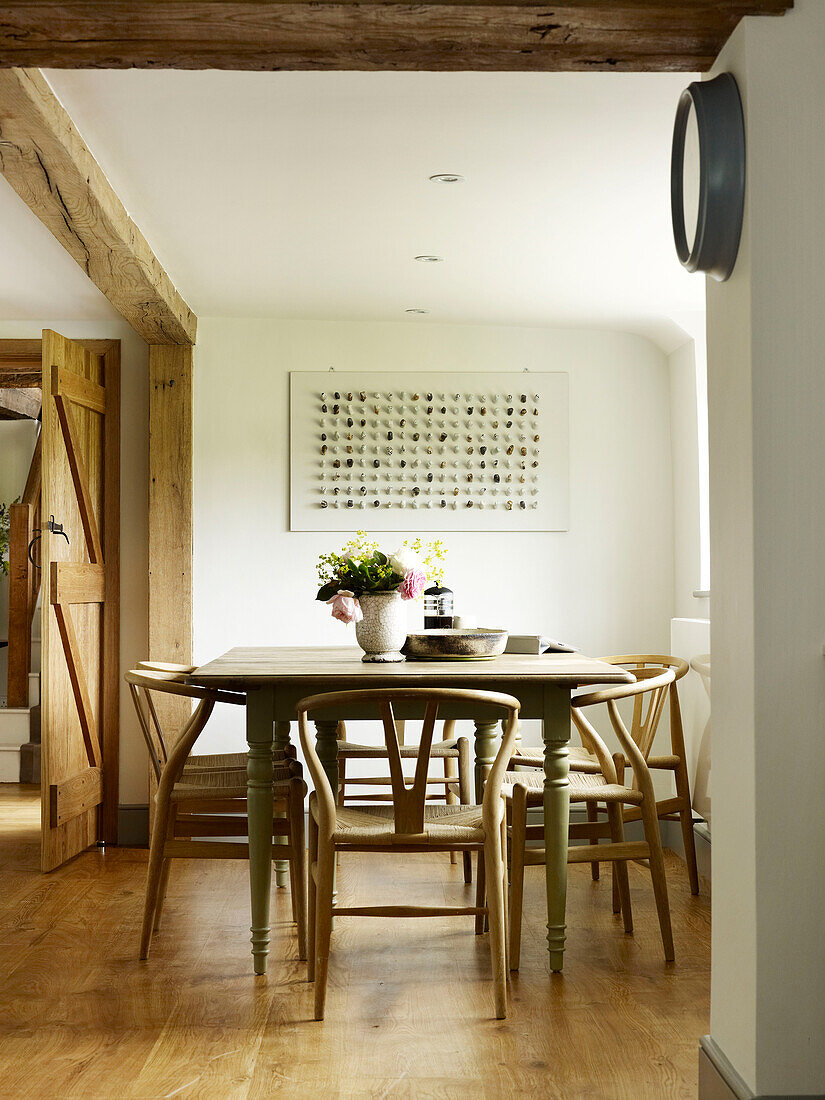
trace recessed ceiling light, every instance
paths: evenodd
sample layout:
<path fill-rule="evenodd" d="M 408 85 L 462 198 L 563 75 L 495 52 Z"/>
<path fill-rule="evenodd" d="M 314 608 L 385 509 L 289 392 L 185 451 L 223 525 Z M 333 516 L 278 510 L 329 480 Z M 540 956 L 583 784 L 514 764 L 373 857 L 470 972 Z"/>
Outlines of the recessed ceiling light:
<path fill-rule="evenodd" d="M 431 311 L 427 308 L 406 308 L 404 313 L 411 314 L 427 314 Z"/>
<path fill-rule="evenodd" d="M 460 183 L 465 181 L 465 177 L 459 174 L 453 173 L 439 173 L 429 177 L 430 182 L 450 184 Z"/>
<path fill-rule="evenodd" d="M 413 257 L 416 261 L 424 263 L 438 263 L 443 262 L 443 257 L 432 254 L 423 254 Z"/>

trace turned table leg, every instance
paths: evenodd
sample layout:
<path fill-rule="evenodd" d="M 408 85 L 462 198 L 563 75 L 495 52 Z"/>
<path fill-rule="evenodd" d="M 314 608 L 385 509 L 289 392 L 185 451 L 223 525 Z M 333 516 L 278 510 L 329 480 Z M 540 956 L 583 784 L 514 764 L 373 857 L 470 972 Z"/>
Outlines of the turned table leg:
<path fill-rule="evenodd" d="M 476 720 L 474 745 L 475 759 L 475 796 L 476 804 L 481 805 L 486 777 L 495 759 L 498 722 Z M 477 906 L 484 906 L 486 888 L 484 858 L 483 852 L 479 852 L 477 859 Z M 483 914 L 476 917 L 475 929 L 477 934 L 481 934 L 485 929 L 487 922 Z"/>
<path fill-rule="evenodd" d="M 277 721 L 274 728 L 274 746 L 276 750 L 283 751 L 290 743 L 290 721 Z M 289 877 L 289 862 L 284 860 L 275 860 L 276 887 L 285 888 Z M 286 837 L 275 837 L 275 844 L 286 844 Z"/>
<path fill-rule="evenodd" d="M 486 777 L 495 759 L 497 734 L 497 721 L 476 721 L 474 746 L 475 756 L 475 789 L 476 803 L 481 804 Z"/>
<path fill-rule="evenodd" d="M 319 759 L 329 780 L 333 794 L 333 799 L 337 805 L 338 799 L 339 769 L 338 764 L 338 720 L 316 720 L 316 748 Z M 337 888 L 333 890 L 333 903 L 337 902 Z M 337 880 L 337 869 L 335 875 Z"/>
<path fill-rule="evenodd" d="M 319 759 L 326 773 L 333 791 L 333 797 L 337 804 L 338 796 L 338 756 L 337 739 L 338 721 L 319 720 L 315 721 L 316 729 L 316 747 Z"/>
<path fill-rule="evenodd" d="M 568 846 L 569 814 L 568 744 L 570 735 L 570 692 L 566 689 L 547 686 L 544 691 L 543 713 L 544 768 L 545 776 L 543 797 L 547 910 L 547 939 L 550 958 L 550 970 L 560 972 L 563 967 L 566 921 L 567 856 Z"/>
<path fill-rule="evenodd" d="M 254 972 L 260 975 L 266 974 L 270 939 L 270 905 L 273 807 L 273 755 L 274 690 L 263 687 L 249 690 L 247 696 L 247 721 L 246 736 L 248 744 L 247 783 L 247 801 L 251 906 L 251 936 Z"/>

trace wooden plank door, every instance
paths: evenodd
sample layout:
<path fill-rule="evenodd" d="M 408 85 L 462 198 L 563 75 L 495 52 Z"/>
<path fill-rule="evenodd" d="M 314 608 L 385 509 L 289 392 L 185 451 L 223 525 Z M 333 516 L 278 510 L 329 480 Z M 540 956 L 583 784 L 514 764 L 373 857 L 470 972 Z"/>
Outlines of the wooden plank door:
<path fill-rule="evenodd" d="M 44 329 L 42 346 L 43 390 L 41 537 L 42 624 L 41 705 L 42 731 L 42 870 L 51 870 L 98 841 L 117 842 L 119 651 L 119 462 L 120 348 L 117 340 L 101 349 L 98 341 L 88 347 Z M 47 529 L 53 518 L 55 530 Z"/>

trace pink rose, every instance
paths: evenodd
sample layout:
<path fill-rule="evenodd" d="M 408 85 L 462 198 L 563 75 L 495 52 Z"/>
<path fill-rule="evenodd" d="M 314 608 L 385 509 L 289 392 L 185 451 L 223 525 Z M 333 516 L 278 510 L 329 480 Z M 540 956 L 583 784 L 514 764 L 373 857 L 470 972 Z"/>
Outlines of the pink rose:
<path fill-rule="evenodd" d="M 338 592 L 328 603 L 332 606 L 332 617 L 347 624 L 360 622 L 364 617 L 358 601 L 350 592 Z"/>
<path fill-rule="evenodd" d="M 399 590 L 402 599 L 406 600 L 410 600 L 418 598 L 424 590 L 427 580 L 426 575 L 422 569 L 414 567 L 407 571 Z"/>

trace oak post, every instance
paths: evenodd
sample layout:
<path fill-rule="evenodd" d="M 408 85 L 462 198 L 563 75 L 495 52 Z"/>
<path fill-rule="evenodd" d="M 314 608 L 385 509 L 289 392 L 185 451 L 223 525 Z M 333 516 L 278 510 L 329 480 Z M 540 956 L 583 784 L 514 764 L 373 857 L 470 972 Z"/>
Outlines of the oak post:
<path fill-rule="evenodd" d="M 150 395 L 149 417 L 149 658 L 153 661 L 192 664 L 192 486 L 193 464 L 192 422 L 193 384 L 193 350 L 191 346 L 152 345 L 149 350 Z M 157 701 L 163 727 L 172 730 L 183 728 L 191 711 L 189 700 L 169 695 Z"/>

